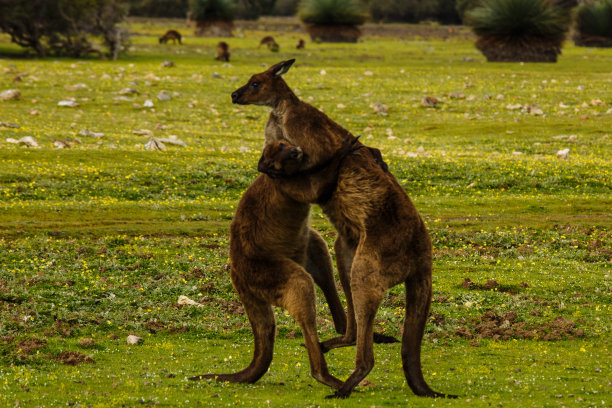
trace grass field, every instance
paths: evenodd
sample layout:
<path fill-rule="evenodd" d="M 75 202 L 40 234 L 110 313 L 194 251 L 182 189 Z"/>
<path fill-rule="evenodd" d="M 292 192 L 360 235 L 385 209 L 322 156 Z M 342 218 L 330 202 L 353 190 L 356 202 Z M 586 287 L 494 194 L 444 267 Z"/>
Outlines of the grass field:
<path fill-rule="evenodd" d="M 19 89 L 20 100 L 0 101 L 0 406 L 262 406 L 293 406 L 600 407 L 609 406 L 612 383 L 610 371 L 612 219 L 612 49 L 576 48 L 568 41 L 557 64 L 491 64 L 466 39 L 427 40 L 417 37 L 366 37 L 356 45 L 307 43 L 305 51 L 293 48 L 300 34 L 244 31 L 231 40 L 231 64 L 214 61 L 216 39 L 186 36 L 183 46 L 157 45 L 157 37 L 170 26 L 142 21 L 132 26 L 133 51 L 119 61 L 24 58 L 5 34 L 0 36 L 0 90 Z M 366 383 L 347 400 L 325 400 L 330 390 L 311 378 L 297 323 L 277 309 L 277 346 L 270 372 L 253 385 L 188 382 L 189 375 L 242 369 L 250 360 L 253 348 L 249 323 L 233 290 L 227 269 L 230 222 L 241 194 L 255 177 L 267 111 L 260 107 L 231 105 L 230 93 L 263 68 L 288 57 L 298 61 L 284 77 L 297 93 L 373 146 L 381 149 L 391 170 L 418 207 L 434 240 L 434 298 L 423 346 L 423 373 L 434 390 L 460 395 L 457 400 L 432 400 L 415 397 L 404 382 L 398 344 L 375 347 L 376 364 Z M 402 288 L 391 291 L 377 315 L 376 330 L 398 336 L 403 316 Z M 353 368 L 354 348 L 331 351 L 326 357 L 332 373 L 344 380 Z M 330 314 L 319 296 L 317 307 L 321 339 L 334 336 Z M 331 246 L 336 233 L 316 207 L 312 221 Z M 186 146 L 167 145 L 166 151 L 148 151 L 144 147 L 151 137 L 182 140 Z M 256 46 L 263 35 L 274 34 L 282 49 L 277 54 Z M 32 135 L 41 148 L 26 148 L 6 141 Z M 176 305 L 181 294 L 203 303 L 201 308 Z M 141 346 L 128 346 L 125 338 L 132 333 L 145 339 Z M 439 99 L 437 108 L 424 107 L 420 101 L 427 96 Z M 74 101 L 78 107 L 58 107 L 58 101 Z M 562 149 L 570 149 L 566 160 L 556 157 Z M 103 133 L 102 138 L 83 135 L 84 131 Z M 62 150 L 53 143 L 73 145 Z M 160 92 L 172 99 L 158 100 Z"/>

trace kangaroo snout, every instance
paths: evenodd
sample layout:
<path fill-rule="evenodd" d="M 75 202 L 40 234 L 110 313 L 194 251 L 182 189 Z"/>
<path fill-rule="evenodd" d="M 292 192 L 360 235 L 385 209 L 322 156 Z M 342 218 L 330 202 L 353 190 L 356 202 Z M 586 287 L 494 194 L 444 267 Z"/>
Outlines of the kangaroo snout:
<path fill-rule="evenodd" d="M 242 95 L 242 88 L 241 88 L 237 90 L 233 92 L 232 92 L 231 96 L 233 105 L 234 104 L 240 104 L 240 99 Z"/>

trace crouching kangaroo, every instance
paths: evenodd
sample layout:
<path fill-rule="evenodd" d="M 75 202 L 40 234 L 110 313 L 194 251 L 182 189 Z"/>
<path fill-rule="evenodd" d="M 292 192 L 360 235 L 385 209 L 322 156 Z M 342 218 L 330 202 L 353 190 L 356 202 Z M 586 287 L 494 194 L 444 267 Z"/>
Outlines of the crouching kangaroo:
<path fill-rule="evenodd" d="M 300 193 L 289 197 L 282 190 L 287 181 L 273 179 L 278 169 L 283 169 L 283 175 L 290 175 L 298 171 L 304 156 L 300 148 L 292 146 L 285 141 L 270 142 L 265 148 L 257 169 L 270 175 L 260 175 L 248 188 L 240 201 L 230 232 L 230 274 L 232 282 L 243 304 L 252 327 L 254 338 L 254 356 L 249 366 L 239 372 L 228 374 L 207 374 L 191 377 L 192 380 L 211 378 L 221 381 L 253 383 L 266 373 L 271 363 L 275 336 L 275 322 L 272 305 L 286 309 L 300 325 L 308 353 L 312 377 L 337 390 L 343 383 L 329 373 L 318 339 L 316 323 L 314 280 L 304 267 L 311 233 L 309 226 L 310 202 L 321 202 L 327 199 L 335 188 L 339 166 L 344 158 L 359 147 L 354 145 L 356 139 L 347 137 L 331 159 L 291 179 L 291 185 L 301 185 Z"/>
<path fill-rule="evenodd" d="M 181 42 L 182 37 L 180 33 L 178 31 L 174 30 L 168 30 L 163 36 L 159 38 L 159 42 L 160 44 L 164 44 L 171 40 L 176 44 L 177 40 L 179 44 L 183 44 Z"/>
<path fill-rule="evenodd" d="M 337 186 L 327 202 L 321 204 L 322 209 L 335 227 L 339 235 L 335 245 L 338 268 L 342 285 L 346 295 L 348 324 L 346 333 L 342 336 L 322 343 L 322 350 L 356 344 L 355 369 L 333 397 L 347 398 L 360 381 L 364 379 L 374 366 L 373 343 L 374 318 L 387 290 L 400 283 L 404 283 L 406 294 L 406 312 L 403 330 L 401 355 L 404 373 L 408 384 L 416 395 L 432 397 L 447 397 L 430 388 L 423 376 L 421 364 L 421 344 L 432 296 L 432 244 L 424 223 L 408 196 L 392 175 L 381 166 L 375 151 L 364 149 L 364 154 L 347 156 L 339 170 Z M 320 111 L 299 99 L 282 78 L 296 60 L 287 60 L 274 65 L 264 72 L 253 75 L 245 85 L 232 93 L 232 103 L 264 105 L 272 108 L 265 130 L 266 145 L 284 138 L 304 152 L 303 170 L 329 159 L 339 148 L 347 131 Z M 289 197 L 301 194 L 301 186 L 294 184 L 295 190 L 284 189 Z"/>

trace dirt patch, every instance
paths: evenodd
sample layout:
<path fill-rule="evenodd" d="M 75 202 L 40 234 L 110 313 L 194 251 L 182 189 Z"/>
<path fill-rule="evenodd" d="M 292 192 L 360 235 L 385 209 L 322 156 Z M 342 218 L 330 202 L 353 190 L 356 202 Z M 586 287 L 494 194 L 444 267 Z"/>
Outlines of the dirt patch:
<path fill-rule="evenodd" d="M 31 354 L 37 350 L 41 349 L 46 347 L 47 341 L 43 339 L 35 338 L 27 339 L 20 342 L 16 345 L 16 349 L 21 351 L 21 353 L 26 354 Z"/>
<path fill-rule="evenodd" d="M 487 280 L 484 284 L 474 282 L 469 278 L 466 277 L 459 286 L 462 288 L 470 290 L 486 290 L 484 291 L 495 290 L 501 292 L 507 293 L 516 294 L 520 291 L 520 288 L 528 288 L 530 284 L 522 282 L 517 286 L 513 285 L 501 284 L 496 281 L 497 280 L 491 279 Z"/>
<path fill-rule="evenodd" d="M 528 324 L 525 322 L 517 322 L 517 313 L 513 311 L 507 311 L 499 315 L 492 311 L 488 311 L 481 316 L 478 320 L 473 321 L 468 325 L 457 327 L 454 332 L 455 336 L 462 337 L 467 339 L 488 338 L 495 340 L 507 340 L 512 338 L 523 339 L 537 339 L 546 341 L 561 340 L 567 338 L 571 339 L 575 337 L 584 337 L 584 330 L 577 329 L 575 321 L 568 320 L 559 315 L 549 322 L 534 324 Z"/>
<path fill-rule="evenodd" d="M 83 363 L 95 363 L 95 361 L 90 357 L 83 354 L 79 352 L 73 351 L 64 351 L 57 355 L 50 355 L 50 358 L 63 363 L 63 364 L 70 365 L 74 366 Z"/>
<path fill-rule="evenodd" d="M 85 348 L 91 348 L 95 346 L 96 346 L 96 342 L 93 339 L 89 338 L 84 338 L 79 340 L 79 346 Z"/>
<path fill-rule="evenodd" d="M 73 333 L 71 329 L 70 330 L 70 326 L 67 322 L 59 321 L 59 320 L 55 322 L 54 326 L 57 333 L 64 337 L 68 337 L 72 336 Z"/>
<path fill-rule="evenodd" d="M 5 335 L 7 336 L 0 337 L 0 341 L 1 343 L 5 343 L 9 344 L 13 342 L 14 340 L 14 336 L 12 335 Z"/>
<path fill-rule="evenodd" d="M 431 320 L 435 326 L 442 326 L 446 324 L 446 320 L 444 315 L 437 313 L 435 313 L 431 315 Z"/>

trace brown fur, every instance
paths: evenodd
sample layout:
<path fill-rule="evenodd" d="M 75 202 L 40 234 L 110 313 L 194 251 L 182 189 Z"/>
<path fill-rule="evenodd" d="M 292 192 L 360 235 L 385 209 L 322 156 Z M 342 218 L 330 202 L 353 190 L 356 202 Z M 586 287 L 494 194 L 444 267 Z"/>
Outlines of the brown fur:
<path fill-rule="evenodd" d="M 297 44 L 296 47 L 298 49 L 304 49 L 305 47 L 305 41 L 303 39 L 299 39 Z"/>
<path fill-rule="evenodd" d="M 259 49 L 262 45 L 266 45 L 268 49 L 278 51 L 280 47 L 278 44 L 272 36 L 266 36 L 262 38 L 258 47 Z"/>
<path fill-rule="evenodd" d="M 340 169 L 336 190 L 322 208 L 337 230 L 339 237 L 335 244 L 339 273 L 348 304 L 348 326 L 345 335 L 322 343 L 323 351 L 356 343 L 356 367 L 345 383 L 333 396 L 341 398 L 348 397 L 358 383 L 365 378 L 374 365 L 373 344 L 373 326 L 375 316 L 387 289 L 404 282 L 406 293 L 406 309 L 401 352 L 404 371 L 408 384 L 416 395 L 434 397 L 446 396 L 432 390 L 424 380 L 420 360 L 421 343 L 432 297 L 432 245 L 423 221 L 409 198 L 393 176 L 382 168 L 372 151 L 364 150 L 363 155 L 346 157 Z M 277 64 L 262 73 L 253 75 L 247 83 L 232 94 L 233 103 L 264 105 L 272 108 L 266 128 L 266 145 L 284 138 L 304 151 L 303 170 L 330 159 L 331 155 L 338 150 L 347 131 L 316 108 L 299 100 L 282 78 L 295 60 L 288 60 Z M 290 196 L 303 194 L 298 183 L 287 183 L 295 190 L 283 189 Z"/>
<path fill-rule="evenodd" d="M 230 247 L 231 279 L 248 315 L 253 331 L 255 345 L 253 359 L 249 366 L 239 372 L 230 374 L 208 374 L 192 377 L 192 381 L 211 377 L 219 381 L 255 383 L 268 369 L 272 360 L 275 332 L 275 322 L 271 305 L 281 307 L 289 312 L 300 325 L 309 357 L 311 373 L 315 379 L 338 390 L 343 383 L 329 373 L 318 339 L 316 327 L 315 296 L 313 277 L 309 274 L 308 265 L 313 262 L 320 272 L 327 272 L 327 289 L 333 291 L 339 304 L 333 280 L 330 257 L 326 250 L 326 244 L 316 232 L 309 228 L 310 202 L 320 201 L 322 193 L 335 188 L 340 163 L 347 154 L 355 149 L 351 140 L 347 138 L 331 160 L 316 171 L 308 171 L 308 175 L 291 177 L 291 185 L 300 185 L 300 193 L 293 198 L 286 195 L 282 188 L 286 183 L 285 179 L 277 181 L 266 175 L 260 175 L 244 193 L 231 226 Z M 290 174 L 298 173 L 304 156 L 300 148 L 291 145 L 283 140 L 267 144 L 258 166 L 259 171 L 273 174 L 280 169 L 284 169 Z"/>
<path fill-rule="evenodd" d="M 174 30 L 168 30 L 163 36 L 159 38 L 159 42 L 160 44 L 164 44 L 171 40 L 176 44 L 177 40 L 179 44 L 182 44 L 181 40 L 182 38 L 181 34 L 178 31 Z"/>
<path fill-rule="evenodd" d="M 229 46 L 225 41 L 222 41 L 217 44 L 217 55 L 214 60 L 218 60 L 228 62 L 230 57 Z"/>

